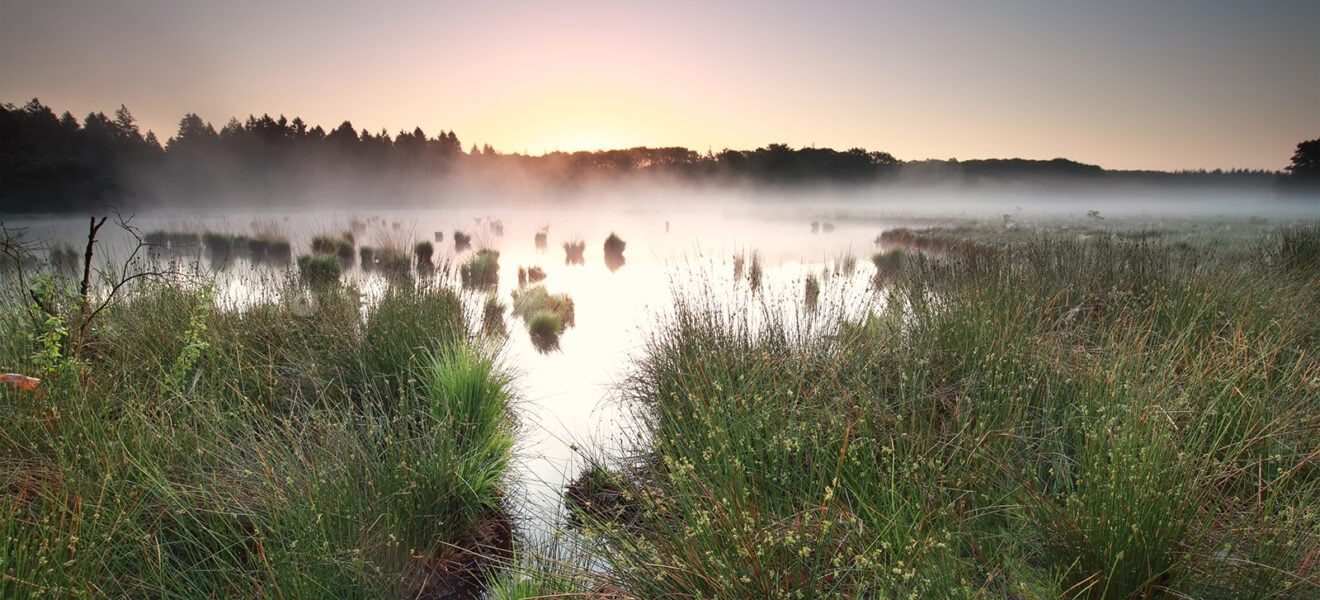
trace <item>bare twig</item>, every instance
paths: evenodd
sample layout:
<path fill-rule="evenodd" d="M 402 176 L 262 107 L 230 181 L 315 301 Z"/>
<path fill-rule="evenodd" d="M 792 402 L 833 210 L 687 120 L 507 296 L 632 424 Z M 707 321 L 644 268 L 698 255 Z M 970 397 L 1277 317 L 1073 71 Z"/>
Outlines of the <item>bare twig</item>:
<path fill-rule="evenodd" d="M 136 242 L 132 250 L 117 270 L 113 268 L 96 271 L 101 279 L 109 284 L 109 290 L 101 300 L 92 309 L 89 295 L 90 291 L 90 262 L 92 242 L 96 231 L 108 218 L 102 217 L 100 223 L 95 223 L 89 239 L 88 250 L 85 263 L 83 307 L 78 326 L 78 333 L 75 348 L 75 355 L 80 356 L 85 345 L 86 334 L 97 317 L 112 304 L 121 291 L 132 282 L 145 279 L 163 279 L 182 276 L 181 272 L 169 270 L 148 270 L 140 271 L 135 269 L 144 247 L 151 246 L 144 241 L 140 231 L 131 224 L 132 215 L 126 218 L 112 208 L 118 226 L 132 236 Z"/>
<path fill-rule="evenodd" d="M 107 217 L 102 217 L 98 223 L 96 217 L 90 217 L 89 232 L 84 257 L 84 263 L 83 276 L 80 287 L 80 297 L 83 309 L 85 311 L 89 302 L 88 296 L 90 289 L 93 254 L 94 245 L 96 241 L 96 235 L 107 219 Z"/>

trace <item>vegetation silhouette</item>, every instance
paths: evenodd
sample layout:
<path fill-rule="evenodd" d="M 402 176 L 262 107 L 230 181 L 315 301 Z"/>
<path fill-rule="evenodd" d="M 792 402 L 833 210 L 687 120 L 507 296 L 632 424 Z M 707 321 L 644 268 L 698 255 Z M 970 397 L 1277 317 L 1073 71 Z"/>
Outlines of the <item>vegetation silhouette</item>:
<path fill-rule="evenodd" d="M 489 145 L 464 153 L 456 132 L 444 130 L 431 137 L 419 127 L 392 135 L 385 130 L 374 133 L 344 121 L 329 131 L 296 117 L 248 116 L 244 122 L 232 117 L 220 130 L 193 112 L 182 116 L 176 133 L 162 144 L 153 131 L 143 132 L 129 109 L 122 105 L 111 115 L 92 112 L 80 121 L 67 111 L 59 115 L 35 98 L 23 105 L 0 104 L 0 196 L 5 212 L 71 212 L 105 205 L 287 203 L 290 189 L 302 189 L 316 183 L 373 185 L 394 194 L 377 194 L 379 204 L 400 202 L 397 191 L 413 183 L 459 174 L 479 174 L 500 180 L 515 172 L 554 187 L 602 179 L 639 176 L 702 182 L 747 182 L 769 186 L 895 182 L 999 182 L 1008 181 L 1275 186 L 1291 191 L 1320 192 L 1320 140 L 1303 141 L 1286 170 L 1115 171 L 1062 158 L 1050 160 L 1007 159 L 902 161 L 887 152 L 862 149 L 794 148 L 778 142 L 752 150 L 697 151 L 675 147 L 549 153 L 544 155 L 503 154 Z"/>

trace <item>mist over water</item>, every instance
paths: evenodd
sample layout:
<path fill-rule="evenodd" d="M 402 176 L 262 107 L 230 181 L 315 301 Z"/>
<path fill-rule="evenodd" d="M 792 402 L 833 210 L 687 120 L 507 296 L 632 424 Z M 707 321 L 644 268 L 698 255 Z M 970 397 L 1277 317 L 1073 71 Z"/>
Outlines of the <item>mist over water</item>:
<path fill-rule="evenodd" d="M 1314 200 L 1279 198 L 1265 191 L 1042 189 L 983 188 L 820 188 L 797 191 L 624 185 L 566 194 L 448 193 L 431 208 L 345 210 L 338 207 L 368 204 L 345 193 L 296 210 L 170 210 L 133 214 L 131 224 L 144 232 L 155 230 L 252 234 L 255 228 L 275 229 L 290 239 L 294 256 L 309 253 L 311 237 L 354 231 L 357 246 L 393 245 L 410 250 L 416 241 L 433 241 L 436 262 L 458 287 L 457 267 L 480 248 L 499 251 L 499 285 L 492 290 L 467 292 L 466 304 L 477 322 L 488 294 L 511 306 L 520 268 L 542 268 L 548 292 L 569 294 L 575 303 L 576 322 L 563 333 L 556 350 L 542 351 L 533 344 L 521 320 L 506 311 L 502 359 L 516 378 L 520 424 L 518 488 L 520 511 L 534 536 L 546 532 L 560 509 L 560 493 L 586 460 L 575 448 L 622 452 L 637 446 L 636 427 L 618 401 L 631 359 L 638 355 L 677 294 L 713 297 L 729 306 L 800 312 L 803 284 L 809 274 L 819 278 L 825 303 L 860 308 L 873 301 L 870 256 L 880 248 L 878 234 L 893 227 L 966 226 L 1005 228 L 1031 226 L 1049 230 L 1142 229 L 1179 228 L 1211 235 L 1224 226 L 1269 228 L 1292 220 L 1320 218 L 1320 206 Z M 212 274 L 200 248 L 172 257 L 215 276 L 218 302 L 241 304 L 260 297 L 262 288 L 286 278 L 286 268 L 254 265 L 240 260 Z M 6 227 L 27 229 L 26 236 L 81 248 L 86 236 L 86 216 L 36 217 L 6 218 Z M 101 260 L 122 261 L 134 243 L 124 231 L 107 227 L 96 249 Z M 356 258 L 346 278 L 358 285 L 368 303 L 387 285 L 381 275 L 364 271 Z M 752 290 L 746 275 L 734 279 L 734 256 L 748 260 L 754 251 L 764 264 L 762 289 Z M 604 259 L 603 240 L 613 232 L 626 241 L 625 263 L 612 270 Z M 586 243 L 584 265 L 567 264 L 562 244 L 577 239 Z M 456 250 L 455 230 L 473 236 L 472 249 Z M 544 249 L 534 242 L 539 231 L 547 235 Z"/>

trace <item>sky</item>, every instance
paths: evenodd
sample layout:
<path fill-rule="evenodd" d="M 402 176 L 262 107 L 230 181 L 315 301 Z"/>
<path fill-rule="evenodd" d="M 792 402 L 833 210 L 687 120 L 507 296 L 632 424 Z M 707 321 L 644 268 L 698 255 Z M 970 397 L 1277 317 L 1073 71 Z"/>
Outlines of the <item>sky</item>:
<path fill-rule="evenodd" d="M 20 104 L 35 96 L 58 112 L 114 111 L 122 103 L 163 141 L 174 133 L 183 114 L 193 111 L 219 128 L 232 116 L 283 114 L 330 128 L 348 119 L 360 130 L 454 130 L 465 145 L 489 144 L 506 153 L 675 145 L 699 150 L 750 149 L 768 144 L 885 150 L 902 159 L 1019 157 L 1041 159 L 1063 157 L 1121 169 L 1283 168 L 1299 141 L 1320 137 L 1320 0 L 1260 2 L 1236 1 L 863 1 L 635 2 L 427 1 L 409 2 L 137 0 L 0 0 L 0 101 Z"/>

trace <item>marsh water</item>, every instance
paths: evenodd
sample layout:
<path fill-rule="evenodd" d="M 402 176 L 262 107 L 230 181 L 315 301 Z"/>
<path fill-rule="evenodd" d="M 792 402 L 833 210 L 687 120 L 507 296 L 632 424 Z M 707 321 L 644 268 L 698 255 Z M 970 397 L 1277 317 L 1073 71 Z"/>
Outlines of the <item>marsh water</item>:
<path fill-rule="evenodd" d="M 560 336 L 557 350 L 537 349 L 520 320 L 505 311 L 507 336 L 497 340 L 505 367 L 514 377 L 519 425 L 519 464 L 514 502 L 532 535 L 547 531 L 560 517 L 560 493 L 588 457 L 634 448 L 640 432 L 621 403 L 619 390 L 630 364 L 672 305 L 675 294 L 700 294 L 738 311 L 757 304 L 770 310 L 799 311 L 806 275 L 819 277 L 823 296 L 865 297 L 873 269 L 868 259 L 885 222 L 875 219 L 831 221 L 829 217 L 793 209 L 777 214 L 704 208 L 650 212 L 559 207 L 551 209 L 483 209 L 141 214 L 129 222 L 140 231 L 218 232 L 251 235 L 257 230 L 276 230 L 290 240 L 294 257 L 309 252 L 312 236 L 354 231 L 357 245 L 412 247 L 414 241 L 433 241 L 436 262 L 458 288 L 457 267 L 479 248 L 499 251 L 499 283 L 496 289 L 464 292 L 469 311 L 476 320 L 489 293 L 511 307 L 520 267 L 541 267 L 548 292 L 569 294 L 575 303 L 575 323 Z M 212 268 L 200 248 L 170 257 L 215 281 L 217 302 L 238 306 L 261 297 L 297 268 L 253 265 L 240 258 L 222 269 Z M 87 218 L 8 219 L 6 226 L 26 229 L 25 236 L 52 246 L 66 244 L 80 251 L 86 242 Z M 109 222 L 98 236 L 97 254 L 102 261 L 123 262 L 136 245 L 131 235 Z M 344 277 L 357 285 L 368 303 L 387 285 L 379 274 L 366 272 L 356 262 Z M 606 265 L 602 243 L 613 232 L 626 241 L 624 265 Z M 587 243 L 583 264 L 566 264 L 563 243 L 574 239 Z M 755 252 L 764 270 L 759 289 L 753 290 L 748 277 Z M 457 250 L 453 239 L 456 229 L 473 236 L 471 249 Z M 742 254 L 745 274 L 735 280 L 733 263 Z M 545 232 L 544 248 L 536 242 L 539 232 Z"/>
<path fill-rule="evenodd" d="M 205 212 L 141 214 L 130 220 L 142 232 L 157 230 L 243 234 L 274 230 L 291 241 L 293 256 L 309 253 L 312 236 L 353 231 L 357 245 L 411 247 L 423 239 L 435 244 L 435 261 L 458 288 L 457 267 L 479 248 L 499 251 L 499 284 L 494 289 L 464 292 L 469 312 L 478 320 L 487 295 L 494 294 L 507 306 L 519 284 L 518 267 L 541 267 L 547 291 L 571 295 L 575 305 L 575 324 L 561 335 L 557 350 L 538 350 L 521 322 L 506 311 L 507 336 L 498 340 L 504 365 L 514 376 L 519 424 L 519 466 L 514 501 L 532 536 L 546 531 L 561 518 L 561 491 L 589 457 L 636 448 L 639 432 L 619 394 L 631 363 L 672 306 L 675 295 L 697 295 L 730 309 L 784 311 L 788 319 L 807 322 L 814 317 L 801 309 L 804 283 L 809 274 L 819 278 L 822 298 L 844 299 L 835 306 L 867 311 L 881 300 L 869 285 L 874 271 L 868 257 L 879 248 L 876 237 L 889 227 L 968 221 L 968 215 L 936 218 L 915 202 L 902 211 L 859 210 L 856 206 L 711 204 L 671 205 L 649 202 L 646 209 L 570 205 L 535 208 L 500 206 L 415 210 L 315 210 L 291 212 Z M 215 277 L 218 303 L 248 303 L 284 279 L 293 267 L 257 266 L 239 259 L 221 270 L 211 268 L 200 249 L 184 259 L 199 267 L 203 277 Z M 27 238 L 81 249 L 87 239 L 87 217 L 7 218 L 8 228 L 25 228 Z M 122 261 L 136 244 L 124 230 L 108 223 L 99 237 L 98 254 L 102 260 Z M 380 294 L 386 283 L 380 275 L 363 271 L 356 261 L 345 277 L 360 288 L 367 303 Z M 613 232 L 626 241 L 624 265 L 606 265 L 602 243 Z M 565 264 L 564 241 L 585 241 L 584 264 Z M 747 275 L 754 252 L 764 268 L 760 289 L 753 290 Z M 473 235 L 471 249 L 456 249 L 454 231 Z M 1160 226 L 1154 216 L 1138 214 L 1142 227 Z M 734 260 L 744 256 L 744 276 L 735 279 Z M 980 220 L 999 221 L 994 208 Z M 536 243 L 539 232 L 545 232 L 545 246 Z M 1239 221 L 1249 215 L 1236 210 Z"/>

